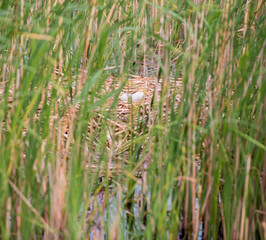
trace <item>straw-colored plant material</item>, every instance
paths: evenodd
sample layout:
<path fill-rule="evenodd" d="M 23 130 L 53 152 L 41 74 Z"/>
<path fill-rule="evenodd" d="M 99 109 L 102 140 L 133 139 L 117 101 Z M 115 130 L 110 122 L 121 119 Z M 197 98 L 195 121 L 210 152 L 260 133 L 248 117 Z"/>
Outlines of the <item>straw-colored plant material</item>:
<path fill-rule="evenodd" d="M 150 105 L 152 101 L 154 94 L 161 96 L 162 80 L 161 80 L 156 84 L 157 79 L 154 77 L 143 77 L 133 75 L 128 81 L 125 87 L 123 88 L 119 97 L 119 100 L 116 111 L 117 111 L 117 118 L 125 122 L 129 119 L 131 114 L 135 116 L 141 106 L 144 108 L 146 107 L 146 110 L 149 111 Z M 171 79 L 170 84 L 170 91 L 177 91 L 176 100 L 176 105 L 180 101 L 182 90 L 182 79 Z M 119 88 L 119 83 L 113 84 L 114 78 L 111 77 L 106 80 L 106 90 L 111 91 L 113 87 Z M 140 101 L 134 101 L 133 97 L 137 94 L 141 95 L 142 92 L 144 96 L 143 96 Z M 110 105 L 113 99 L 111 98 L 108 105 Z M 155 93 L 155 89 L 156 85 L 158 89 Z M 125 96 L 129 96 L 127 98 L 123 99 Z M 131 110 L 133 106 L 133 111 Z M 132 96 L 132 99 L 129 97 Z"/>

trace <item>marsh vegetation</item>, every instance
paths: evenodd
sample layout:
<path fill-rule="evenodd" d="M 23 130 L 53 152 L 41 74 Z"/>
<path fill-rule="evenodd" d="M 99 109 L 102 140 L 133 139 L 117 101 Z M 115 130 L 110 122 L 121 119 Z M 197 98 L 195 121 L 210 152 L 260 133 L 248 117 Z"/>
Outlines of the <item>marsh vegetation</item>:
<path fill-rule="evenodd" d="M 170 0 L 104 0 L 96 1 L 76 0 L 1 0 L 0 5 L 0 76 L 0 239 L 195 239 L 266 239 L 266 207 L 265 106 L 266 102 L 265 65 L 265 2 L 261 0 L 255 1 L 232 0 L 228 1 Z"/>

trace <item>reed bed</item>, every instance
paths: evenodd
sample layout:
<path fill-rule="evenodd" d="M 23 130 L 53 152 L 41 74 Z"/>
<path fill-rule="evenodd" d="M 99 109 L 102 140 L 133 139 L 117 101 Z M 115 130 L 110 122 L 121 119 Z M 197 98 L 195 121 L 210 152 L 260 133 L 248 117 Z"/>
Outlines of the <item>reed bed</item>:
<path fill-rule="evenodd" d="M 0 239 L 266 239 L 266 160 L 265 129 L 266 115 L 265 52 L 266 38 L 264 1 L 217 0 L 213 1 L 116 0 L 112 1 L 60 0 L 31 1 L 3 0 L 0 4 L 0 204 Z M 142 100 L 135 102 L 121 100 L 121 95 L 127 93 L 133 94 L 139 91 L 145 94 Z"/>

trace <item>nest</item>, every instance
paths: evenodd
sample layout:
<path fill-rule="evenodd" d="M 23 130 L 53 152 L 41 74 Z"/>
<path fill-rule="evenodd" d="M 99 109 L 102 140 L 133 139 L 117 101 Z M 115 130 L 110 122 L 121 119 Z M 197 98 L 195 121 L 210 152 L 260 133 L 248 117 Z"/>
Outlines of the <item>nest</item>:
<path fill-rule="evenodd" d="M 132 118 L 131 114 L 135 120 L 139 117 L 139 112 L 143 115 L 147 112 L 150 114 L 152 110 L 151 107 L 151 103 L 154 101 L 158 101 L 161 95 L 162 87 L 162 80 L 157 81 L 156 77 L 143 77 L 131 75 L 127 82 L 127 83 L 120 93 L 118 104 L 116 110 L 116 118 L 121 120 L 126 123 Z M 181 79 L 173 80 L 175 79 L 170 79 L 169 84 L 168 92 L 176 92 L 176 104 L 180 101 L 182 89 L 182 84 Z M 144 93 L 144 97 L 139 101 L 126 101 L 121 99 L 122 94 L 134 94 L 139 92 Z M 119 82 L 114 83 L 115 79 L 111 77 L 106 80 L 106 91 L 110 92 L 115 88 L 119 88 Z M 107 105 L 107 111 L 109 106 L 113 102 L 113 98 L 110 98 Z"/>
<path fill-rule="evenodd" d="M 102 120 L 107 121 L 108 124 L 104 124 L 107 128 L 107 139 L 106 148 L 109 153 L 112 152 L 113 158 L 115 155 L 118 160 L 123 154 L 123 159 L 127 159 L 128 149 L 131 139 L 133 130 L 133 136 L 144 136 L 143 129 L 139 130 L 140 122 L 143 122 L 142 127 L 145 123 L 149 126 L 153 125 L 154 118 L 155 118 L 158 112 L 158 108 L 154 107 L 154 102 L 159 103 L 162 90 L 162 79 L 158 83 L 156 78 L 149 77 L 131 76 L 122 90 L 119 96 L 118 104 L 116 105 L 115 109 L 109 109 L 115 99 L 112 97 L 108 100 L 105 106 L 105 110 L 111 112 L 108 119 L 102 114 L 103 108 L 102 106 L 96 110 L 95 118 L 89 124 L 89 132 L 99 131 L 102 127 Z M 182 89 L 182 83 L 181 79 L 170 79 L 169 84 L 168 91 L 166 91 L 165 98 L 162 102 L 164 122 L 167 118 L 171 109 L 167 104 L 167 96 L 173 96 L 173 91 L 176 97 L 175 102 L 175 107 L 177 107 L 181 97 Z M 105 83 L 105 88 L 102 93 L 103 95 L 111 92 L 115 89 L 119 89 L 121 82 L 113 77 L 109 77 Z M 133 94 L 137 92 L 140 92 L 144 93 L 144 97 L 139 101 L 126 101 L 119 98 L 124 94 Z M 156 93 L 158 98 L 158 99 L 154 101 Z M 94 144 L 96 149 L 97 144 L 97 140 Z M 150 122 L 146 122 L 147 119 Z"/>

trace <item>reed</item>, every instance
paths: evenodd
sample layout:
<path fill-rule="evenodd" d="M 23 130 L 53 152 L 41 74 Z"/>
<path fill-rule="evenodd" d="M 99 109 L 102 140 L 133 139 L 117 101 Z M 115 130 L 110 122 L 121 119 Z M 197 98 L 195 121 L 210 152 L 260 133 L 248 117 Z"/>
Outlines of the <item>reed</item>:
<path fill-rule="evenodd" d="M 39 0 L 33 1 L 3 0 L 0 4 L 0 173 L 0 239 L 266 239 L 266 157 L 265 135 L 266 110 L 265 59 L 265 3 L 261 0 L 200 1 L 126 0 L 102 1 Z M 143 96 L 139 101 L 122 101 L 120 96 L 132 96 L 140 91 Z"/>

